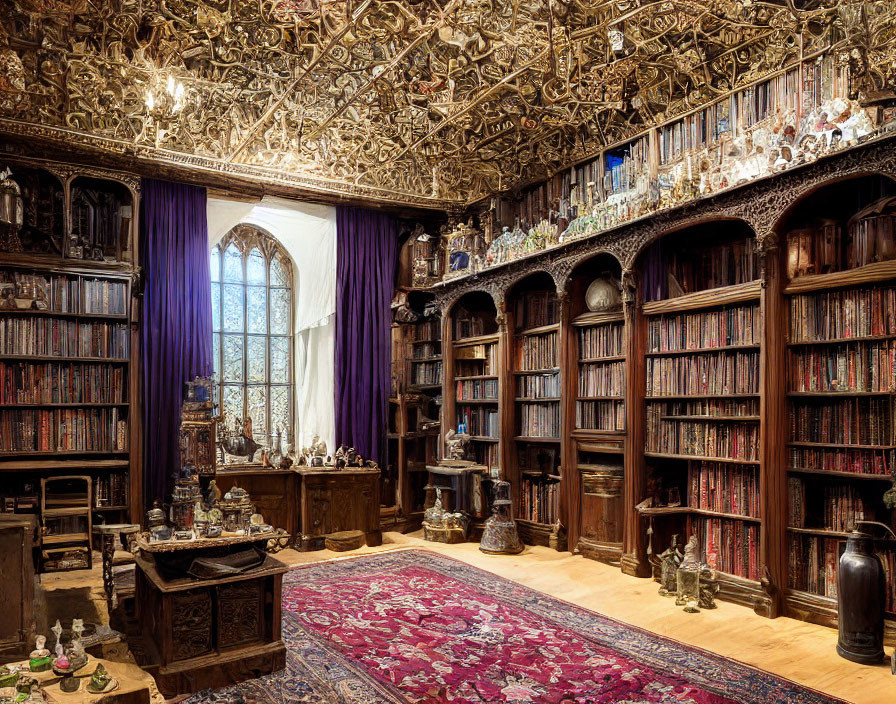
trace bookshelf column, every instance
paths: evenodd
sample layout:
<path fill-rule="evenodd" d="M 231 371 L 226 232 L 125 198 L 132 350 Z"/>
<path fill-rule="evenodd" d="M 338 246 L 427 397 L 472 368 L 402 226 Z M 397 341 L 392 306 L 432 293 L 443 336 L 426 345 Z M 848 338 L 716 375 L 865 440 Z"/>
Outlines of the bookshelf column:
<path fill-rule="evenodd" d="M 764 419 L 760 427 L 760 494 L 762 498 L 761 514 L 764 522 L 760 561 L 765 567 L 765 573 L 760 583 L 766 596 L 757 598 L 754 610 L 762 615 L 773 618 L 781 613 L 783 589 L 787 580 L 787 569 L 785 548 L 787 504 L 786 465 L 786 430 L 788 424 L 785 388 L 785 348 L 784 344 L 786 313 L 782 292 L 782 277 L 780 256 L 777 248 L 767 248 L 762 251 L 764 276 L 760 302 L 761 318 L 764 324 L 760 366 L 761 383 L 760 416 Z M 772 232 L 767 239 L 775 241 Z"/>
<path fill-rule="evenodd" d="M 644 478 L 645 415 L 644 400 L 646 391 L 643 359 L 645 350 L 646 325 L 631 278 L 631 272 L 623 271 L 623 311 L 624 315 L 626 376 L 625 389 L 625 413 L 627 433 L 625 437 L 624 470 L 625 474 L 623 552 L 620 562 L 622 571 L 626 574 L 639 577 L 649 577 L 651 572 L 646 553 L 646 533 L 636 506 L 645 495 Z"/>

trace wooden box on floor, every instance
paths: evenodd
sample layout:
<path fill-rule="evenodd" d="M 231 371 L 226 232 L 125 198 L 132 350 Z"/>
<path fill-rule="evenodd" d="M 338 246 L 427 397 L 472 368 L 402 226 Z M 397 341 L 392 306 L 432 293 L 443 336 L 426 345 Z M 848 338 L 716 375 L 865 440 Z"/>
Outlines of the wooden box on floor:
<path fill-rule="evenodd" d="M 32 553 L 36 521 L 35 516 L 25 515 L 0 515 L 0 553 L 3 557 L 0 573 L 0 600 L 5 606 L 0 612 L 0 652 L 7 654 L 27 653 L 33 626 L 34 572 Z"/>
<path fill-rule="evenodd" d="M 281 639 L 281 600 L 282 576 L 289 568 L 268 554 L 261 566 L 246 573 L 213 579 L 197 580 L 188 577 L 164 580 L 151 557 L 144 553 L 137 557 L 137 617 L 142 629 L 145 662 L 140 663 L 156 680 L 159 690 L 167 696 L 190 693 L 209 688 L 219 688 L 275 672 L 285 667 L 285 647 Z"/>

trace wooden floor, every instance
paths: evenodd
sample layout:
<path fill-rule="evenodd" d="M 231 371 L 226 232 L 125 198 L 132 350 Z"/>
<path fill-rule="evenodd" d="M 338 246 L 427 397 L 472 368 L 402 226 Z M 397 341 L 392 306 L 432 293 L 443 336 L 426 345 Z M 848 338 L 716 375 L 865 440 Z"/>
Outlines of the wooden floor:
<path fill-rule="evenodd" d="M 876 667 L 860 666 L 840 658 L 835 651 L 837 635 L 835 630 L 786 618 L 768 619 L 755 615 L 750 609 L 722 602 L 716 610 L 686 614 L 669 599 L 658 596 L 655 581 L 625 576 L 618 569 L 577 556 L 539 547 L 529 547 L 519 556 L 492 556 L 481 553 L 477 544 L 443 545 L 423 541 L 420 533 L 406 535 L 386 533 L 383 547 L 364 548 L 346 553 L 284 551 L 277 556 L 291 565 L 409 547 L 422 548 L 447 555 L 556 597 L 596 611 L 616 619 L 775 673 L 856 704 L 896 704 L 896 677 L 891 675 L 888 663 Z"/>

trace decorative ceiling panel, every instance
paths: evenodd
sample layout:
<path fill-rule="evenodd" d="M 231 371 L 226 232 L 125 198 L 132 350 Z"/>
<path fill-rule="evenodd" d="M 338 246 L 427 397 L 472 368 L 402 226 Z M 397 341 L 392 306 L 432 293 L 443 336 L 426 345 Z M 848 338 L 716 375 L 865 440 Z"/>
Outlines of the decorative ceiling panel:
<path fill-rule="evenodd" d="M 280 173 L 311 187 L 414 203 L 463 202 L 543 176 L 657 122 L 688 110 L 844 39 L 844 7 L 870 6 L 894 15 L 887 2 L 709 0 L 672 2 L 577 0 L 354 0 L 6 0 L 0 11 L 0 129 L 22 134 L 32 130 L 99 148 L 265 179 Z"/>

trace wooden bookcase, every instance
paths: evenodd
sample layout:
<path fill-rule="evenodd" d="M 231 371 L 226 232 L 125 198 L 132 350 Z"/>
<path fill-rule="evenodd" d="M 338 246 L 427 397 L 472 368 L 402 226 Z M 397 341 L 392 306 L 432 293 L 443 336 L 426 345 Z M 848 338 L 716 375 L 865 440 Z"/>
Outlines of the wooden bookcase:
<path fill-rule="evenodd" d="M 75 475 L 89 478 L 89 521 L 110 523 L 139 522 L 142 511 L 142 433 L 139 420 L 139 324 L 132 290 L 137 254 L 135 217 L 139 195 L 137 178 L 94 169 L 77 170 L 48 162 L 13 159 L 0 163 L 0 169 L 9 166 L 22 189 L 24 220 L 19 236 L 23 251 L 4 254 L 0 270 L 3 303 L 0 312 L 0 459 L 2 511 L 40 514 L 40 481 Z"/>
<path fill-rule="evenodd" d="M 638 508 L 654 529 L 653 554 L 661 553 L 670 543 L 672 534 L 678 533 L 682 541 L 696 534 L 702 559 L 720 573 L 721 591 L 729 598 L 754 607 L 763 573 L 763 528 L 761 432 L 762 358 L 762 319 L 760 265 L 750 230 L 733 224 L 715 223 L 681 232 L 657 243 L 644 254 L 643 278 L 644 390 L 644 430 L 645 501 Z"/>
<path fill-rule="evenodd" d="M 493 476 L 501 475 L 503 443 L 502 393 L 504 389 L 504 348 L 498 327 L 496 306 L 490 296 L 482 292 L 473 292 L 462 297 L 452 308 L 443 323 L 443 357 L 445 378 L 442 421 L 443 436 L 449 430 L 457 431 L 463 423 L 471 439 L 470 455 L 479 463 L 487 466 Z"/>
<path fill-rule="evenodd" d="M 436 463 L 440 456 L 441 395 L 443 387 L 442 322 L 440 312 L 431 306 L 432 296 L 412 290 L 406 292 L 407 310 L 402 310 L 392 328 L 393 389 L 389 407 L 388 438 L 388 464 L 381 483 L 382 519 L 385 528 L 407 530 L 418 528 L 422 519 L 426 496 L 425 488 L 427 481 L 426 465 Z"/>
<path fill-rule="evenodd" d="M 550 546 L 562 550 L 566 549 L 565 518 L 561 513 L 561 498 L 563 490 L 562 444 L 563 416 L 562 392 L 560 303 L 553 280 L 545 274 L 536 274 L 515 285 L 507 298 L 509 347 L 507 384 L 505 388 L 505 403 L 510 413 L 505 412 L 505 423 L 513 428 L 512 444 L 507 449 L 507 476 L 511 482 L 520 537 L 525 543 Z"/>
<path fill-rule="evenodd" d="M 892 482 L 896 452 L 896 271 L 894 235 L 896 186 L 883 179 L 868 177 L 826 188 L 814 196 L 788 219 L 780 265 L 786 274 L 783 283 L 786 349 L 784 406 L 788 415 L 784 463 L 787 485 L 785 614 L 835 626 L 837 603 L 837 563 L 856 520 L 876 520 L 896 528 L 893 511 L 886 509 L 881 498 Z M 886 571 L 888 633 L 896 633 L 896 543 L 884 540 L 875 542 Z"/>
<path fill-rule="evenodd" d="M 621 272 L 618 262 L 610 256 L 600 255 L 578 266 L 570 278 L 563 314 L 567 353 L 562 365 L 569 371 L 564 377 L 566 458 L 567 504 L 570 548 L 587 557 L 618 564 L 623 546 L 624 485 L 626 362 L 627 327 L 619 287 Z M 592 284 L 602 293 L 603 303 L 598 311 L 589 310 L 585 297 Z"/>

